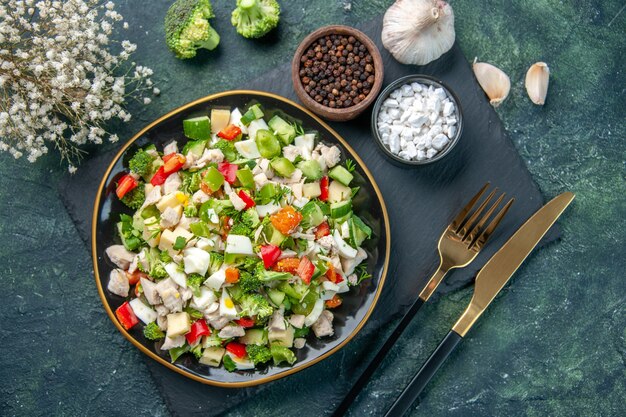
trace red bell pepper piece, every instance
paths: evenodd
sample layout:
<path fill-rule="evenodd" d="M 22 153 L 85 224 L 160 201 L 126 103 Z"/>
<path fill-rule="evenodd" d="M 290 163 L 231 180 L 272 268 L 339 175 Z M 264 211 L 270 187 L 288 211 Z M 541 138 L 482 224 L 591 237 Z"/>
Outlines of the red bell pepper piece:
<path fill-rule="evenodd" d="M 153 176 L 150 182 L 153 186 L 162 185 L 165 181 L 169 175 L 164 172 L 164 166 L 161 166 Z"/>
<path fill-rule="evenodd" d="M 186 161 L 186 159 L 184 155 L 176 153 L 172 153 L 167 155 L 163 157 L 164 163 L 163 168 L 163 172 L 168 175 L 178 171 L 182 168 Z"/>
<path fill-rule="evenodd" d="M 327 308 L 331 309 L 340 306 L 342 303 L 342 298 L 337 294 L 336 293 L 333 297 L 325 302 Z"/>
<path fill-rule="evenodd" d="M 225 180 L 230 184 L 234 183 L 236 179 L 236 173 L 238 169 L 237 165 L 226 162 L 222 162 L 218 164 L 218 171 L 223 175 Z"/>
<path fill-rule="evenodd" d="M 273 245 L 265 245 L 261 246 L 261 255 L 265 268 L 268 269 L 272 267 L 276 263 L 282 252 L 278 246 Z"/>
<path fill-rule="evenodd" d="M 234 355 L 240 358 L 243 358 L 246 354 L 246 349 L 245 345 L 242 344 L 237 342 L 231 342 L 226 345 L 225 349 Z"/>
<path fill-rule="evenodd" d="M 245 209 L 248 209 L 255 206 L 256 204 L 254 200 L 243 190 L 240 190 L 238 194 L 239 197 L 243 200 L 246 205 Z"/>
<path fill-rule="evenodd" d="M 129 192 L 138 186 L 138 181 L 133 177 L 129 174 L 125 174 L 119 181 L 116 190 L 116 195 L 121 199 Z"/>
<path fill-rule="evenodd" d="M 310 284 L 311 279 L 314 273 L 315 267 L 311 261 L 305 256 L 303 256 L 300 261 L 300 263 L 297 270 L 297 274 L 302 280 L 306 285 Z"/>
<path fill-rule="evenodd" d="M 254 326 L 255 325 L 255 321 L 253 318 L 247 317 L 243 317 L 235 321 L 238 325 L 244 328 L 250 328 Z"/>
<path fill-rule="evenodd" d="M 116 309 L 115 313 L 117 318 L 121 324 L 124 328 L 124 329 L 128 330 L 135 326 L 139 321 L 131 307 L 128 301 L 125 301 L 121 306 Z"/>
<path fill-rule="evenodd" d="M 140 280 L 140 278 L 148 278 L 147 274 L 144 273 L 138 270 L 134 271 L 136 272 L 131 273 L 127 271 L 125 272 L 128 279 L 130 285 L 134 285 L 138 283 Z"/>
<path fill-rule="evenodd" d="M 196 321 L 192 324 L 189 332 L 185 336 L 187 343 L 191 345 L 195 343 L 200 337 L 211 334 L 210 330 L 204 319 L 201 319 Z"/>
<path fill-rule="evenodd" d="M 315 239 L 317 240 L 325 236 L 331 235 L 330 234 L 330 229 L 329 225 L 326 221 L 317 226 L 317 227 L 315 231 Z"/>
<path fill-rule="evenodd" d="M 329 194 L 329 179 L 327 176 L 323 176 L 320 182 L 320 187 L 321 193 L 319 197 L 320 201 L 327 201 Z"/>
<path fill-rule="evenodd" d="M 230 124 L 217 133 L 217 136 L 226 140 L 230 141 L 236 139 L 239 135 L 243 134 L 242 133 L 241 129 L 237 126 Z"/>

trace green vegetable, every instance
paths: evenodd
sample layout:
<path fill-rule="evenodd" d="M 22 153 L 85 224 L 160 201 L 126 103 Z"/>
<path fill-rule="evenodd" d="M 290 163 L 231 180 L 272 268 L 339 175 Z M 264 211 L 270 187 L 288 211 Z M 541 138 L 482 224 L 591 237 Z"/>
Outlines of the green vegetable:
<path fill-rule="evenodd" d="M 201 292 L 200 293 L 200 288 L 203 283 L 206 279 L 206 278 L 199 274 L 195 273 L 187 275 L 187 286 L 192 289 L 192 293 L 193 292 L 195 296 L 200 296 Z"/>
<path fill-rule="evenodd" d="M 293 313 L 300 314 L 307 316 L 309 314 L 310 314 L 319 296 L 317 292 L 313 290 L 311 290 L 303 297 L 301 302 L 292 306 Z"/>
<path fill-rule="evenodd" d="M 275 365 L 277 365 L 283 362 L 287 362 L 290 366 L 296 361 L 296 357 L 294 353 L 290 349 L 280 345 L 276 344 L 271 344 L 270 349 L 273 360 Z"/>
<path fill-rule="evenodd" d="M 314 160 L 306 160 L 308 161 L 303 161 L 298 164 L 298 167 L 306 178 L 313 181 L 318 180 L 322 178 L 323 174 L 321 167 L 318 161 Z"/>
<path fill-rule="evenodd" d="M 153 162 L 156 158 L 155 156 L 151 155 L 143 149 L 139 149 L 135 154 L 129 161 L 129 169 L 133 172 L 143 177 L 148 176 L 152 174 Z"/>
<path fill-rule="evenodd" d="M 285 146 L 291 144 L 296 136 L 296 132 L 295 128 L 283 119 L 276 115 L 268 122 L 268 125 L 282 141 Z"/>
<path fill-rule="evenodd" d="M 262 283 L 255 274 L 250 273 L 245 271 L 240 271 L 240 275 L 239 284 L 240 288 L 245 292 L 254 292 L 258 290 L 262 287 Z"/>
<path fill-rule="evenodd" d="M 245 335 L 239 338 L 239 342 L 248 345 L 266 345 L 268 341 L 268 331 L 265 329 L 257 328 L 255 329 L 248 329 L 245 331 Z"/>
<path fill-rule="evenodd" d="M 141 211 L 141 216 L 144 220 L 149 218 L 151 217 L 160 218 L 160 212 L 156 207 L 155 205 L 151 205 L 146 207 Z"/>
<path fill-rule="evenodd" d="M 238 159 L 239 155 L 234 145 L 233 141 L 229 141 L 221 139 L 213 145 L 213 148 L 221 150 L 224 156 L 227 161 L 232 162 Z"/>
<path fill-rule="evenodd" d="M 133 227 L 133 218 L 125 214 L 120 214 L 120 220 L 117 224 L 118 231 L 123 244 L 127 250 L 134 251 L 145 243 L 142 238 L 142 233 Z"/>
<path fill-rule="evenodd" d="M 185 206 L 183 210 L 183 212 L 187 218 L 197 217 L 198 210 L 196 206 L 192 204 L 188 204 L 190 205 Z"/>
<path fill-rule="evenodd" d="M 280 306 L 282 303 L 285 297 L 285 293 L 277 289 L 271 288 L 270 288 L 266 290 L 267 294 L 270 299 L 276 306 Z"/>
<path fill-rule="evenodd" d="M 349 214 L 352 209 L 352 203 L 350 199 L 347 200 L 330 204 L 330 214 L 333 219 L 338 219 Z"/>
<path fill-rule="evenodd" d="M 246 351 L 250 360 L 256 365 L 262 363 L 266 362 L 273 358 L 272 354 L 270 350 L 267 346 L 254 344 L 248 344 L 246 347 Z"/>
<path fill-rule="evenodd" d="M 145 187 L 143 182 L 139 182 L 138 186 L 133 189 L 125 195 L 123 197 L 121 200 L 125 205 L 137 211 L 143 204 L 145 200 Z"/>
<path fill-rule="evenodd" d="M 276 0 L 237 0 L 237 8 L 232 12 L 231 21 L 232 25 L 235 26 L 238 33 L 246 38 L 257 38 L 262 37 L 277 26 L 280 18 L 280 6 Z"/>
<path fill-rule="evenodd" d="M 202 181 L 214 192 L 218 190 L 223 185 L 224 181 L 224 176 L 214 167 L 209 167 Z"/>
<path fill-rule="evenodd" d="M 186 155 L 187 151 L 192 151 L 196 157 L 200 157 L 202 154 L 206 144 L 206 142 L 211 136 L 211 124 L 209 116 L 201 116 L 184 120 L 183 121 L 183 130 L 185 136 L 191 139 L 195 139 L 197 141 L 189 141 L 183 149 L 183 154 Z"/>
<path fill-rule="evenodd" d="M 184 192 L 188 194 L 192 194 L 199 190 L 202 179 L 200 172 L 193 172 L 193 173 L 186 171 L 181 172 L 182 179 L 182 183 L 180 189 Z"/>
<path fill-rule="evenodd" d="M 278 157 L 273 159 L 270 163 L 271 168 L 278 174 L 282 177 L 287 178 L 291 176 L 295 172 L 295 167 L 291 161 L 286 158 L 282 157 Z"/>
<path fill-rule="evenodd" d="M 154 263 L 151 263 L 151 269 L 148 275 L 153 278 L 158 279 L 163 279 L 168 277 L 169 275 L 165 269 L 163 263 L 159 261 L 155 261 Z"/>
<path fill-rule="evenodd" d="M 188 313 L 191 318 L 194 319 L 199 319 L 203 318 L 203 313 L 197 310 L 190 307 L 186 307 L 184 310 L 184 312 Z"/>
<path fill-rule="evenodd" d="M 269 159 L 274 157 L 280 155 L 281 151 L 280 143 L 276 136 L 268 130 L 264 129 L 259 129 L 256 134 L 255 142 L 256 142 L 258 150 L 262 157 Z"/>
<path fill-rule="evenodd" d="M 264 271 L 259 275 L 259 279 L 263 282 L 276 281 L 284 281 L 289 279 L 293 277 L 290 273 L 284 272 L 268 271 Z"/>
<path fill-rule="evenodd" d="M 337 165 L 329 171 L 328 175 L 329 177 L 338 181 L 343 185 L 348 186 L 352 180 L 353 176 L 347 169 L 340 165 Z"/>
<path fill-rule="evenodd" d="M 173 363 L 183 354 L 189 351 L 190 347 L 189 345 L 185 344 L 184 346 L 170 349 L 169 352 L 171 358 L 171 362 Z"/>
<path fill-rule="evenodd" d="M 310 330 L 310 327 L 304 327 L 300 329 L 296 328 L 294 328 L 294 338 L 300 338 L 305 337 L 309 334 Z"/>
<path fill-rule="evenodd" d="M 356 216 L 352 216 L 348 221 L 348 225 L 350 233 L 350 239 L 353 245 L 357 247 L 361 245 L 364 241 L 370 237 L 372 232 L 371 228 L 364 223 L 360 218 Z"/>
<path fill-rule="evenodd" d="M 301 212 L 303 218 L 302 223 L 302 228 L 306 230 L 306 229 L 319 226 L 320 224 L 324 222 L 324 214 L 322 210 L 318 204 L 314 201 L 310 201 L 302 207 Z"/>
<path fill-rule="evenodd" d="M 236 370 L 238 368 L 232 358 L 228 355 L 224 355 L 222 361 L 224 365 L 224 367 L 228 372 L 232 372 Z"/>
<path fill-rule="evenodd" d="M 202 357 L 203 353 L 203 349 L 202 344 L 197 344 L 193 349 L 192 347 L 191 352 L 198 360 Z"/>
<path fill-rule="evenodd" d="M 209 0 L 176 0 L 169 8 L 165 17 L 165 30 L 167 47 L 175 53 L 176 57 L 183 59 L 195 57 L 197 50 L 201 48 L 212 50 L 216 48 L 220 40 L 218 33 L 211 27 L 208 19 L 214 17 L 211 5 Z"/>
<path fill-rule="evenodd" d="M 347 170 L 351 173 L 355 171 L 356 167 L 356 166 L 355 162 L 351 159 L 346 159 L 345 164 Z"/>
<path fill-rule="evenodd" d="M 247 293 L 242 296 L 239 302 L 239 305 L 241 309 L 240 316 L 245 317 L 249 317 L 256 316 L 257 320 L 261 322 L 268 318 L 272 315 L 274 310 L 265 297 L 258 293 Z"/>
<path fill-rule="evenodd" d="M 247 126 L 253 121 L 261 118 L 265 115 L 264 114 L 259 104 L 254 104 L 256 105 L 251 106 L 242 116 L 240 120 L 243 125 Z M 253 139 L 255 138 L 250 138 Z"/>
<path fill-rule="evenodd" d="M 202 221 L 197 221 L 199 222 L 191 223 L 189 226 L 190 231 L 195 235 L 201 237 L 210 237 L 211 233 L 211 230 L 206 222 Z"/>
<path fill-rule="evenodd" d="M 178 251 L 183 249 L 186 245 L 188 240 L 181 236 L 178 236 L 175 241 L 174 246 L 173 244 L 173 249 Z"/>
<path fill-rule="evenodd" d="M 254 208 L 250 208 L 243 213 L 240 220 L 246 225 L 251 228 L 256 228 L 260 223 L 260 219 L 258 213 Z"/>
<path fill-rule="evenodd" d="M 260 204 L 268 204 L 273 201 L 276 195 L 278 194 L 279 190 L 277 185 L 269 182 L 262 186 L 257 195 L 257 199 Z"/>
<path fill-rule="evenodd" d="M 242 169 L 238 169 L 236 173 L 236 175 L 238 179 L 242 186 L 243 187 L 249 189 L 254 189 L 255 185 L 254 176 L 249 168 L 246 168 Z"/>
<path fill-rule="evenodd" d="M 231 228 L 229 233 L 235 235 L 240 235 L 249 237 L 253 237 L 252 236 L 254 232 L 251 228 L 242 222 L 235 222 L 235 223 Z"/>
<path fill-rule="evenodd" d="M 210 252 L 210 256 L 211 258 L 208 273 L 211 274 L 217 272 L 222 265 L 224 261 L 224 257 L 222 254 L 215 252 Z"/>
<path fill-rule="evenodd" d="M 165 333 L 159 328 L 156 322 L 151 322 L 144 327 L 143 332 L 144 335 L 146 339 L 153 341 L 159 340 L 164 338 L 165 337 Z"/>
<path fill-rule="evenodd" d="M 159 258 L 160 260 L 165 263 L 169 263 L 173 261 L 173 259 L 169 253 L 168 251 L 162 251 L 161 253 L 160 251 Z"/>

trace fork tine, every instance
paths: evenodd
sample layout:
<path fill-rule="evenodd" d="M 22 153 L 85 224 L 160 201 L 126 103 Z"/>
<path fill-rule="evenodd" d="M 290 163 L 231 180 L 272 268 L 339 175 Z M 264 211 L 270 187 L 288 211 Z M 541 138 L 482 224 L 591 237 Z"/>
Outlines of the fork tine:
<path fill-rule="evenodd" d="M 468 203 L 458 214 L 451 223 L 450 227 L 456 232 L 458 231 L 463 224 L 463 222 L 467 215 L 473 207 L 482 196 L 486 190 L 490 186 L 490 182 L 487 182 L 479 191 Z"/>
<path fill-rule="evenodd" d="M 486 198 L 463 225 L 457 232 L 457 235 L 464 241 L 473 225 L 481 214 L 487 205 L 499 189 L 496 187 Z"/>
<path fill-rule="evenodd" d="M 473 242 L 482 229 L 483 225 L 487 222 L 495 210 L 500 204 L 504 198 L 506 194 L 502 193 L 499 197 L 491 206 L 487 211 L 480 219 L 464 236 L 462 240 L 464 242 L 468 241 Z"/>
<path fill-rule="evenodd" d="M 515 200 L 513 197 L 507 203 L 500 211 L 483 232 L 469 245 L 470 250 L 474 245 L 479 250 L 483 247 L 508 211 L 511 206 Z"/>

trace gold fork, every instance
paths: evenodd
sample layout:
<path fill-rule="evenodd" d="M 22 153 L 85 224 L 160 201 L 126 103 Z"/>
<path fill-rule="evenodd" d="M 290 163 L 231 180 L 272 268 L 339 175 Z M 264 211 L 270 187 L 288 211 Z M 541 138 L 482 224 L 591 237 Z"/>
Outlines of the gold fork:
<path fill-rule="evenodd" d="M 442 234 L 438 243 L 438 250 L 440 258 L 440 265 L 420 294 L 418 298 L 403 317 L 376 355 L 370 362 L 357 381 L 334 412 L 333 417 L 343 416 L 363 388 L 368 382 L 374 372 L 423 304 L 430 298 L 447 273 L 451 269 L 464 267 L 473 261 L 484 246 L 509 209 L 515 199 L 510 199 L 499 211 L 486 227 L 487 222 L 504 199 L 505 193 L 501 194 L 489 208 L 485 210 L 497 192 L 497 188 L 493 190 L 479 206 L 471 213 L 473 209 L 489 187 L 491 183 L 487 183 L 481 189 L 460 212 Z"/>

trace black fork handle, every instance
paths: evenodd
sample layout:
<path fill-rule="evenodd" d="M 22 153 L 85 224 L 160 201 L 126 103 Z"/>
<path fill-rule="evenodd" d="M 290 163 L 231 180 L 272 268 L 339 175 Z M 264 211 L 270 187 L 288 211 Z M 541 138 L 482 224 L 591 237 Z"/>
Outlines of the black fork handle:
<path fill-rule="evenodd" d="M 343 416 L 361 391 L 367 384 L 373 374 L 404 331 L 423 304 L 425 303 L 421 298 L 417 298 L 410 308 L 400 321 L 396 326 L 391 334 L 372 360 L 369 363 L 366 368 L 335 411 L 333 412 L 332 417 L 336 417 Z"/>
<path fill-rule="evenodd" d="M 453 351 L 462 339 L 462 336 L 451 330 L 446 336 L 406 387 L 387 412 L 384 417 L 402 417 L 416 400 L 425 387 L 441 366 Z"/>

